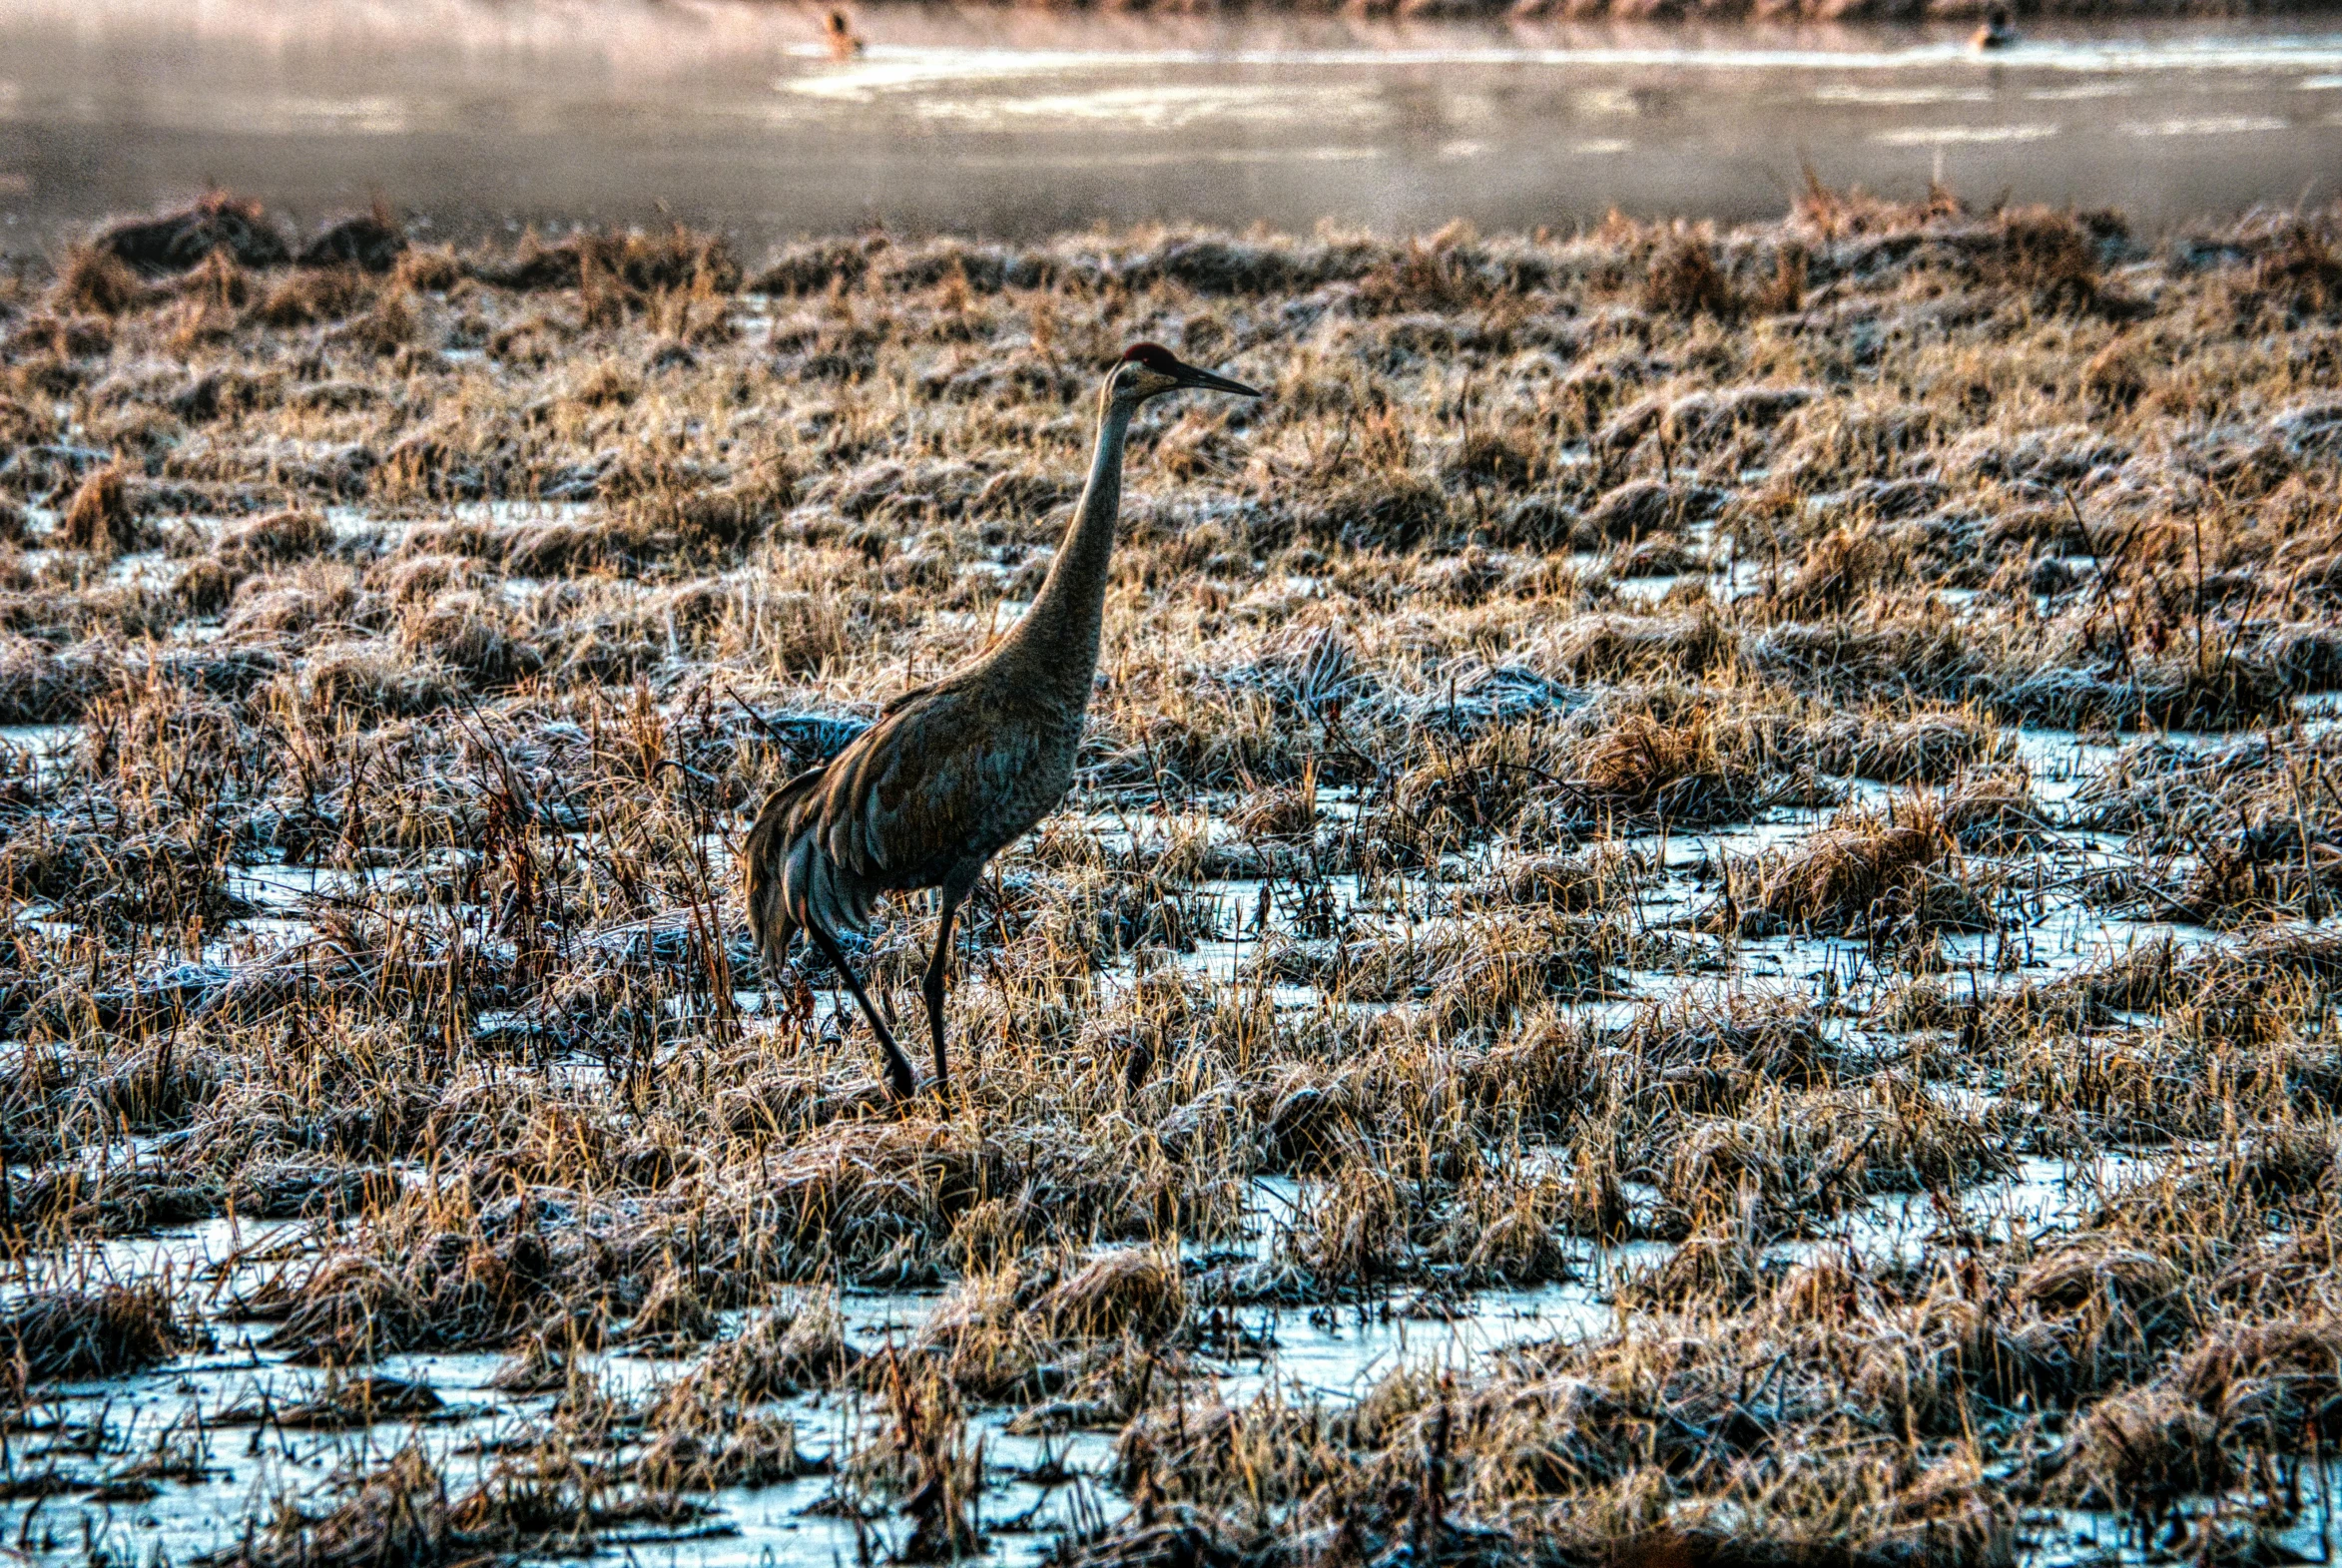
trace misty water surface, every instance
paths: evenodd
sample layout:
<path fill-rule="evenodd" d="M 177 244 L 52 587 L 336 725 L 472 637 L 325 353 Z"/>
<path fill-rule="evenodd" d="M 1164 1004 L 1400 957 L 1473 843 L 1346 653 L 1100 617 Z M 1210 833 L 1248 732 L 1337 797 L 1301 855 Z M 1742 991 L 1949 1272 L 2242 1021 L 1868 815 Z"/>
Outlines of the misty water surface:
<path fill-rule="evenodd" d="M 841 63 L 822 46 L 817 8 L 732 0 L 13 0 L 0 7 L 0 241 L 19 251 L 48 245 L 93 217 L 174 201 L 217 181 L 309 217 L 379 195 L 459 236 L 528 223 L 655 221 L 664 213 L 759 240 L 866 224 L 1025 235 L 1103 221 L 1163 220 L 1305 228 L 1318 220 L 1417 229 L 1464 217 L 1487 229 L 1587 224 L 1607 210 L 1743 218 L 1777 215 L 1807 162 L 1826 180 L 1908 195 L 1939 173 L 1963 194 L 2122 208 L 2147 226 L 2262 203 L 2332 200 L 2342 159 L 2342 27 L 2325 19 L 2033 25 L 2018 49 L 1987 58 L 1966 47 L 1966 25 L 1747 27 L 1079 14 L 877 5 L 855 13 L 868 52 Z"/>

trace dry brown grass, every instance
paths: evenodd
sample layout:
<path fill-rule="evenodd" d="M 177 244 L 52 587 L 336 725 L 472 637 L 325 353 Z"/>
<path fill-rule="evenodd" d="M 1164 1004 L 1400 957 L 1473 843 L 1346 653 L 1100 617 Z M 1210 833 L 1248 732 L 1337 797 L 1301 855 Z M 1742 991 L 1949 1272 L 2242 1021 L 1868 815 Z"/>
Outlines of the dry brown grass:
<path fill-rule="evenodd" d="M 55 1291 L 18 1298 L 0 1312 L 1 1381 L 17 1396 L 41 1383 L 116 1376 L 162 1363 L 199 1343 L 200 1334 L 190 1330 L 179 1307 L 158 1284 L 104 1288 L 89 1292 Z"/>
<path fill-rule="evenodd" d="M 54 306 L 69 313 L 118 315 L 146 301 L 148 296 L 145 284 L 121 260 L 108 252 L 87 248 L 76 248 L 70 252 L 51 294 Z"/>
<path fill-rule="evenodd" d="M 1748 905 L 1798 928 L 1845 933 L 1902 926 L 1972 925 L 1988 917 L 1960 867 L 1958 842 L 1935 798 L 1918 793 L 1900 799 L 1883 812 L 1862 812 L 1811 835 L 1794 851 L 1758 872 Z"/>
<path fill-rule="evenodd" d="M 1699 237 L 1683 237 L 1672 242 L 1652 259 L 1641 296 L 1642 308 L 1653 313 L 1692 317 L 1704 314 L 1729 321 L 1740 313 L 1743 301 L 1717 262 L 1710 243 Z"/>
<path fill-rule="evenodd" d="M 915 1557 L 1000 1529 L 996 1432 L 1114 1432 L 1118 1523 L 1065 1545 L 1065 1561 L 1378 1561 L 1999 1562 L 2043 1498 L 2194 1520 L 2218 1488 L 2236 1541 L 2282 1522 L 2282 1470 L 2331 1416 L 2335 1133 L 2332 748 L 2268 723 L 2335 680 L 2336 416 L 2303 367 L 2327 362 L 2330 218 L 2235 230 L 2117 297 L 2108 223 L 1812 192 L 1787 222 L 1713 234 L 1625 223 L 1582 237 L 1086 235 L 1026 247 L 867 236 L 787 247 L 749 297 L 719 245 L 670 233 L 287 268 L 210 244 L 163 287 L 102 267 L 25 287 L 0 420 L 23 452 L 0 477 L 23 537 L 0 545 L 0 719 L 73 726 L 56 750 L 0 749 L 0 1239 L 34 1281 L 201 1217 L 293 1221 L 235 1298 L 265 1358 L 324 1363 L 284 1410 L 330 1433 L 384 1403 L 410 1411 L 424 1446 L 271 1520 L 229 1558 L 273 1563 L 553 1553 L 621 1528 L 692 1528 L 682 1491 L 785 1485 L 823 1461 L 793 1399 L 846 1423 L 830 1485 Z M 1083 464 L 1096 362 L 1148 335 L 1274 387 L 1259 407 L 1141 422 L 1075 808 L 1008 853 L 971 905 L 951 1013 L 969 1065 L 953 1096 L 887 1109 L 822 965 L 767 969 L 743 938 L 731 845 L 757 799 L 1007 627 L 1044 573 Z M 1411 1362 L 1355 1398 L 1213 1406 L 1206 1374 L 1248 1360 L 1274 1304 L 1291 1335 L 1576 1278 L 1616 1318 L 1428 1376 Z M 182 1288 L 111 1319 L 96 1290 L 28 1331 L 0 1428 L 18 1452 L 61 1366 L 167 1365 L 192 1338 Z M 434 1467 L 462 1420 L 376 1379 L 391 1351 L 501 1351 L 514 1440 L 475 1489 Z M 2149 738 L 2076 794 L 2017 721 L 2235 728 L 2232 742 Z M 909 1023 L 926 916 L 891 907 L 855 956 Z M 1994 1186 L 2030 1158 L 2078 1162 L 2054 1225 L 2004 1224 Z M 2106 910 L 2224 924 L 2087 961 L 2066 947 Z M 925 1292 L 889 1345 L 845 1317 L 861 1287 Z M 1258 1177 L 1294 1183 L 1291 1225 L 1239 1251 Z M 1894 1258 L 1851 1239 L 1886 1201 L 1908 1201 Z M 613 1348 L 659 1360 L 639 1398 L 596 1375 Z M 1649 1269 L 1597 1264 L 1595 1241 L 1672 1248 Z"/>
<path fill-rule="evenodd" d="M 92 472 L 74 491 L 63 516 L 61 538 L 67 548 L 83 551 L 105 560 L 132 541 L 136 519 L 130 505 L 126 475 L 120 464 L 109 464 Z"/>

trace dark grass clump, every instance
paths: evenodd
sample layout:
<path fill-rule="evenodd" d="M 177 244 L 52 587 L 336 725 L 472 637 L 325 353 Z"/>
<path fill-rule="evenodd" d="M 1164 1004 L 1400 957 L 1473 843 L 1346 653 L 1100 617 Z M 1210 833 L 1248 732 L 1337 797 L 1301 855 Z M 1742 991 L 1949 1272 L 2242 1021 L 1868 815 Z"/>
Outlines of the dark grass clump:
<path fill-rule="evenodd" d="M 292 510 L 274 513 L 246 523 L 233 524 L 223 531 L 215 550 L 221 567 L 238 577 L 302 560 L 324 551 L 332 543 L 332 534 L 322 513 L 306 510 Z"/>
<path fill-rule="evenodd" d="M 1818 832 L 1758 876 L 1750 906 L 1772 920 L 1802 929 L 1843 935 L 1880 928 L 1988 928 L 1992 919 L 1987 904 L 1959 866 L 1959 844 L 1937 800 L 1914 794 L 1883 813 L 1862 812 Z"/>
<path fill-rule="evenodd" d="M 305 242 L 294 259 L 302 266 L 325 267 L 353 266 L 370 273 L 381 274 L 396 269 L 408 249 L 408 241 L 385 204 L 377 202 L 370 211 L 334 220 Z"/>
<path fill-rule="evenodd" d="M 95 249 L 149 275 L 165 275 L 188 271 L 216 253 L 224 253 L 243 267 L 265 267 L 283 264 L 291 259 L 289 249 L 258 202 L 217 191 L 191 207 L 172 215 L 118 224 L 98 236 Z"/>
<path fill-rule="evenodd" d="M 595 1552 L 600 1531 L 631 1524 L 688 1526 L 706 1513 L 695 1504 L 639 1495 L 522 1460 L 502 1466 L 498 1475 L 467 1492 L 451 1496 L 446 1481 L 419 1444 L 410 1444 L 364 1475 L 332 1506 L 313 1512 L 290 1505 L 238 1545 L 194 1559 L 206 1568 L 357 1568 L 361 1565 L 395 1563 L 411 1568 L 451 1568 L 460 1564 L 534 1557 L 583 1556 Z"/>
<path fill-rule="evenodd" d="M 578 235 L 547 245 L 530 238 L 508 262 L 485 264 L 476 270 L 483 281 L 518 290 L 579 289 L 589 312 L 639 309 L 644 295 L 697 287 L 725 295 L 740 289 L 744 274 L 728 244 L 719 237 L 696 235 L 678 226 L 661 233 L 632 232 L 622 236 Z"/>
<path fill-rule="evenodd" d="M 1713 247 L 1703 238 L 1688 235 L 1671 242 L 1652 259 L 1641 294 L 1641 305 L 1647 312 L 1687 317 L 1706 315 L 1727 320 L 1736 318 L 1744 307 L 1740 296 L 1716 259 Z"/>
<path fill-rule="evenodd" d="M 55 1290 L 22 1296 L 0 1310 L 0 1368 L 19 1391 L 50 1382 L 113 1377 L 161 1364 L 196 1346 L 200 1336 L 185 1325 L 174 1304 L 159 1284 L 103 1287 L 95 1291 Z"/>
<path fill-rule="evenodd" d="M 126 473 L 119 464 L 110 464 L 92 472 L 74 492 L 63 516 L 60 538 L 65 547 L 107 559 L 135 543 L 137 519 L 130 502 Z"/>

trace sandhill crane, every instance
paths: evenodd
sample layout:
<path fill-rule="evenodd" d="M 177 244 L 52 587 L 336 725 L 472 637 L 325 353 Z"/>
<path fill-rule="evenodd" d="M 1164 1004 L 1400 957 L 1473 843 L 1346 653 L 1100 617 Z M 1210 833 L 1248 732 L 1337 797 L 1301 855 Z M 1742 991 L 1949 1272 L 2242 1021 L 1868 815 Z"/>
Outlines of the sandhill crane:
<path fill-rule="evenodd" d="M 833 8 L 827 14 L 825 24 L 825 40 L 833 58 L 842 62 L 851 60 L 863 54 L 866 47 L 864 40 L 854 32 L 850 20 L 845 11 Z"/>
<path fill-rule="evenodd" d="M 765 802 L 745 847 L 750 922 L 767 963 L 777 969 L 799 929 L 841 974 L 878 1039 L 894 1095 L 906 1099 L 914 1090 L 913 1071 L 837 943 L 840 931 L 865 929 L 879 893 L 937 889 L 939 921 L 922 983 L 938 1090 L 947 1084 L 943 1003 L 953 919 L 991 857 L 1053 810 L 1069 785 L 1096 668 L 1128 426 L 1141 405 L 1155 396 L 1190 388 L 1258 398 L 1252 387 L 1185 363 L 1159 345 L 1139 342 L 1120 355 L 1101 390 L 1098 428 L 1088 482 L 1048 573 L 1026 613 L 993 648 L 935 683 L 894 698 L 876 724 L 827 764 L 789 780 Z"/>

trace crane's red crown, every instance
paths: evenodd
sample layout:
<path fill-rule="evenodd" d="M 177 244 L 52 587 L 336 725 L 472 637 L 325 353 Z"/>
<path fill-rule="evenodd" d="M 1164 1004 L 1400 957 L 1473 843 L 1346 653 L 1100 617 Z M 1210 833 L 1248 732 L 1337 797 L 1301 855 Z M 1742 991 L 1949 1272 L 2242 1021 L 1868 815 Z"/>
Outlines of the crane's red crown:
<path fill-rule="evenodd" d="M 1138 362 L 1149 368 L 1165 374 L 1173 373 L 1179 366 L 1179 361 L 1168 349 L 1157 343 L 1143 341 L 1131 345 L 1124 350 L 1118 362 Z"/>

